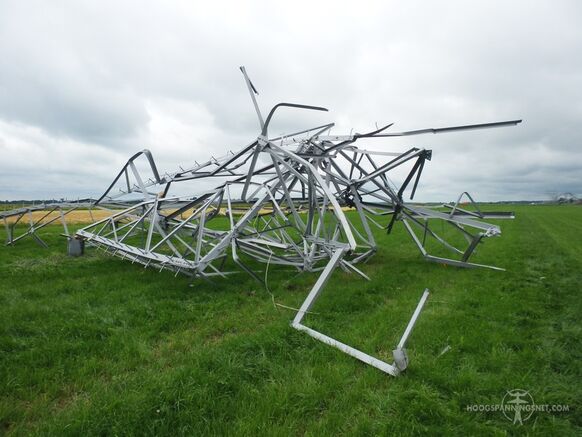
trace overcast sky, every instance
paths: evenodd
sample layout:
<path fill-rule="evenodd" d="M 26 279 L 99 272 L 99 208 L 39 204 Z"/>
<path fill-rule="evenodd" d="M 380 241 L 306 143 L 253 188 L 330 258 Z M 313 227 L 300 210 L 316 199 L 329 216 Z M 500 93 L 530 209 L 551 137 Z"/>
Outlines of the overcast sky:
<path fill-rule="evenodd" d="M 244 64 L 259 93 L 259 103 L 264 111 L 281 100 L 329 107 L 331 112 L 313 121 L 335 121 L 334 134 L 373 130 L 376 124 L 395 122 L 393 131 L 523 118 L 524 123 L 510 128 L 379 140 L 365 148 L 381 150 L 401 150 L 405 145 L 433 148 L 433 159 L 426 167 L 417 200 L 451 200 L 466 189 L 479 200 L 544 199 L 557 192 L 582 193 L 582 1 L 358 1 L 345 6 L 341 2 L 99 1 L 0 1 L 0 199 L 71 198 L 99 195 L 131 154 L 149 147 L 162 171 L 173 171 L 209 157 L 240 148 L 258 135 L 257 120 L 238 66 Z M 283 118 L 269 132 L 280 133 L 307 119 Z"/>

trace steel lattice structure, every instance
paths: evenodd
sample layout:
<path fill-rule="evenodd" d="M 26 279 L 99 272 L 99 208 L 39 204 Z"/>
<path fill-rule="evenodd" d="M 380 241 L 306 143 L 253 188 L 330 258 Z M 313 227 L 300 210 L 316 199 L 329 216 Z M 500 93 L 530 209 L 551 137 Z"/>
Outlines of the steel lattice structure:
<path fill-rule="evenodd" d="M 338 267 L 368 278 L 357 266 L 376 252 L 377 246 L 371 227 L 376 226 L 390 231 L 401 222 L 426 260 L 463 267 L 488 267 L 469 261 L 477 246 L 484 238 L 500 235 L 500 227 L 482 220 L 487 214 L 458 207 L 460 199 L 446 212 L 404 201 L 405 193 L 413 200 L 425 163 L 431 159 L 431 150 L 413 147 L 403 152 L 374 151 L 361 144 L 384 138 L 517 125 L 521 120 L 402 132 L 389 132 L 391 124 L 365 134 L 330 135 L 331 123 L 277 137 L 269 136 L 269 126 L 278 109 L 283 108 L 317 111 L 328 111 L 321 107 L 279 102 L 264 118 L 256 99 L 256 89 L 241 66 L 260 124 L 260 135 L 239 151 L 169 174 L 160 175 L 150 151 L 144 150 L 130 159 L 95 205 L 126 206 L 108 217 L 78 231 L 75 236 L 118 257 L 150 267 L 208 280 L 215 276 L 225 277 L 242 269 L 262 283 L 264 279 L 254 270 L 257 263 L 290 267 L 298 271 L 319 272 L 319 277 L 293 321 L 292 326 L 389 374 L 396 375 L 406 368 L 408 359 L 403 348 L 429 293 L 425 291 L 400 342 L 394 351 L 394 364 L 386 363 L 303 325 L 302 320 L 320 294 L 333 271 Z M 464 237 L 465 247 L 457 247 L 438 234 L 431 224 L 436 221 L 445 223 Z M 171 196 L 172 187 L 190 181 L 203 188 L 211 182 L 215 187 L 186 197 Z M 447 258 L 430 254 L 426 246 L 427 239 L 434 239 L 451 251 L 452 256 Z M 407 175 L 398 186 L 390 177 L 392 171 L 407 168 Z M 145 164 L 148 176 L 138 169 L 138 163 Z M 138 195 L 139 201 L 125 199 Z"/>
<path fill-rule="evenodd" d="M 0 218 L 3 223 L 6 235 L 6 245 L 13 245 L 20 240 L 26 237 L 30 236 L 40 245 L 44 247 L 48 247 L 45 241 L 38 235 L 38 231 L 55 222 L 60 221 L 63 227 L 65 237 L 70 237 L 66 219 L 68 214 L 79 209 L 88 209 L 90 216 L 95 201 L 86 199 L 75 202 L 61 202 L 43 203 L 0 212 Z M 26 224 L 24 229 L 19 225 Z M 35 217 L 36 212 L 39 216 Z"/>

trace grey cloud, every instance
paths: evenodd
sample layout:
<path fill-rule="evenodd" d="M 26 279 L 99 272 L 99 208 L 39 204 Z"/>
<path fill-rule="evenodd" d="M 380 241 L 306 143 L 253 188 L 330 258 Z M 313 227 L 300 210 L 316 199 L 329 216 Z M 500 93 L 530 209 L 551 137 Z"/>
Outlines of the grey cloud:
<path fill-rule="evenodd" d="M 150 147 L 166 171 L 245 144 L 258 134 L 257 121 L 238 66 L 244 64 L 260 93 L 259 100 L 264 112 L 281 100 L 329 107 L 327 115 L 282 111 L 274 121 L 271 133 L 280 133 L 330 121 L 338 123 L 333 132 L 372 130 L 375 123 L 396 122 L 393 131 L 519 118 L 526 121 L 516 128 L 378 141 L 366 147 L 394 150 L 410 145 L 431 147 L 435 153 L 421 184 L 419 200 L 447 200 L 463 189 L 475 190 L 477 199 L 540 198 L 549 190 L 582 192 L 580 155 L 582 108 L 582 35 L 579 25 L 582 7 L 578 1 L 541 2 L 462 1 L 389 3 L 372 1 L 349 6 L 336 2 L 291 2 L 275 5 L 269 2 L 243 2 L 191 4 L 187 2 L 94 2 L 74 1 L 59 3 L 4 1 L 0 7 L 0 122 L 0 152 L 19 155 L 15 143 L 36 144 L 23 150 L 67 149 L 51 178 L 30 177 L 17 196 L 52 192 L 66 196 L 86 173 L 94 175 L 81 188 L 94 192 L 115 173 L 123 158 L 139 148 Z M 0 196 L 15 196 L 6 160 L 0 161 Z M 36 169 L 42 162 L 30 156 L 15 156 L 22 171 Z M 32 138 L 22 138 L 27 127 L 43 131 Z"/>

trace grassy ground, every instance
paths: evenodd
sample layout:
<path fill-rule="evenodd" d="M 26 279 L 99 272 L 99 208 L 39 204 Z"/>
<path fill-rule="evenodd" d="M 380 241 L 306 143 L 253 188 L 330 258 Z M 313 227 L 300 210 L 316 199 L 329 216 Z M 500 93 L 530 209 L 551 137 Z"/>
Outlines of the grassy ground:
<path fill-rule="evenodd" d="M 501 222 L 504 236 L 488 240 L 473 261 L 507 267 L 507 272 L 460 269 L 424 262 L 400 225 L 391 237 L 377 231 L 380 253 L 361 268 L 372 278 L 371 282 L 337 271 L 305 323 L 333 337 L 388 360 L 425 286 L 433 292 L 408 343 L 411 364 L 404 375 L 394 379 L 288 327 L 294 312 L 274 308 L 270 295 L 245 274 L 212 285 L 149 270 L 88 250 L 84 258 L 67 258 L 58 226 L 43 234 L 51 249 L 41 249 L 29 238 L 12 247 L 0 248 L 0 434 L 153 434 L 318 435 L 345 434 L 580 435 L 582 422 L 581 346 L 582 206 L 519 206 L 516 220 Z M 568 405 L 569 412 L 536 412 L 521 426 L 513 424 L 499 412 L 468 412 L 467 405 L 500 403 L 508 389 L 528 389 L 536 403 Z M 268 282 L 277 302 L 297 308 L 318 276 L 314 274 L 292 275 L 288 270 L 271 269 Z"/>

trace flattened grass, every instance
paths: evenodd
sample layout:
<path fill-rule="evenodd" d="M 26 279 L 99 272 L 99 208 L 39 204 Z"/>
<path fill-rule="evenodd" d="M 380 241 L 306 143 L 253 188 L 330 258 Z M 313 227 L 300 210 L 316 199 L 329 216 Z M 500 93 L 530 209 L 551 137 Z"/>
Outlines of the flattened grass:
<path fill-rule="evenodd" d="M 271 296 L 244 273 L 212 284 L 157 272 L 88 250 L 83 258 L 67 258 L 58 226 L 42 236 L 51 247 L 43 250 L 31 240 L 22 240 L 17 246 L 0 249 L 0 434 L 130 434 L 328 435 L 339 434 L 486 434 L 579 435 L 581 426 L 581 354 L 582 207 L 519 206 L 515 221 L 502 221 L 503 237 L 486 240 L 474 261 L 507 267 L 507 272 L 460 269 L 424 262 L 400 225 L 390 237 L 377 230 L 379 253 L 361 268 L 373 279 L 369 282 L 338 270 L 305 322 L 338 339 L 384 359 L 389 358 L 425 286 L 433 292 L 408 343 L 411 364 L 404 376 L 391 378 L 289 327 L 294 312 L 273 306 Z M 537 412 L 521 426 L 514 425 L 499 412 L 469 412 L 466 405 L 499 404 L 508 389 L 528 389 L 537 403 L 569 405 L 569 411 L 557 413 Z M 318 274 L 296 275 L 289 270 L 270 267 L 269 284 L 277 303 L 299 307 Z"/>

